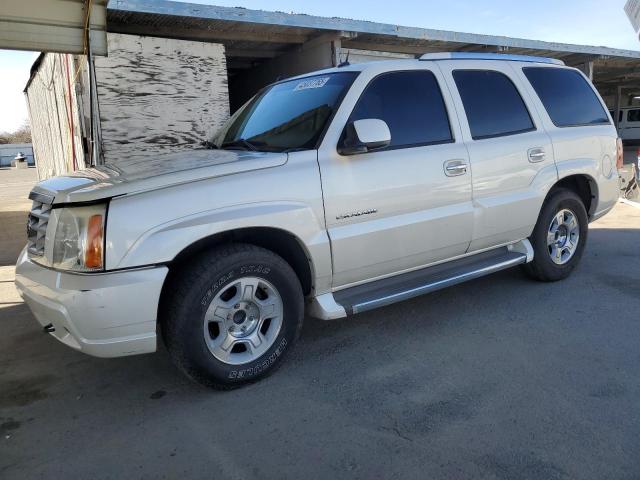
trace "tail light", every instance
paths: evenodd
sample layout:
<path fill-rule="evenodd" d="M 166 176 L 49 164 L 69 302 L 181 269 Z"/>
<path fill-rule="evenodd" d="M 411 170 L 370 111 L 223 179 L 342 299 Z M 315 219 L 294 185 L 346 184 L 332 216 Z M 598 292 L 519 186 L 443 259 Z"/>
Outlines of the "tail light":
<path fill-rule="evenodd" d="M 617 138 L 616 147 L 617 147 L 616 156 L 616 167 L 619 171 L 621 169 L 623 165 L 624 155 L 623 144 L 621 138 Z M 640 154 L 640 149 L 639 152 Z"/>

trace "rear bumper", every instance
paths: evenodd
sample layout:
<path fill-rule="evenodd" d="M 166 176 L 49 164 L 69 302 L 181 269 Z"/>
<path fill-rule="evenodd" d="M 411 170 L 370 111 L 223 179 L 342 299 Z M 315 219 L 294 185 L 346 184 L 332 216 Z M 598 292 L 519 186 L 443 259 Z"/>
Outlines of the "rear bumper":
<path fill-rule="evenodd" d="M 23 250 L 16 265 L 16 287 L 42 327 L 51 324 L 54 330 L 50 333 L 61 342 L 75 349 L 96 357 L 115 357 L 152 352 L 156 350 L 156 321 L 159 298 L 168 269 L 164 267 L 149 268 L 98 274 L 76 274 L 64 273 L 48 269 L 31 262 Z"/>

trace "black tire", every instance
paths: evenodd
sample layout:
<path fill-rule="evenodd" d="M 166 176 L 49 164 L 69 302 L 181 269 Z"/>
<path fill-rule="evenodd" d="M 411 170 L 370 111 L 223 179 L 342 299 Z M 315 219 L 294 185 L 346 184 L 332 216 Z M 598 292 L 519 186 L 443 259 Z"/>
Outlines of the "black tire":
<path fill-rule="evenodd" d="M 523 266 L 523 270 L 531 277 L 539 281 L 552 282 L 564 279 L 569 276 L 580 261 L 586 244 L 588 233 L 588 217 L 584 204 L 578 195 L 569 189 L 559 188 L 550 193 L 543 205 L 539 217 L 532 234 L 529 238 L 534 250 L 534 257 L 533 261 Z M 579 239 L 577 247 L 572 257 L 565 264 L 556 264 L 551 258 L 547 241 L 547 233 L 553 219 L 563 208 L 575 213 L 579 226 Z"/>
<path fill-rule="evenodd" d="M 199 255 L 182 269 L 171 281 L 170 287 L 166 289 L 167 297 L 163 299 L 160 323 L 163 340 L 175 364 L 191 379 L 205 386 L 220 389 L 230 389 L 259 380 L 276 370 L 295 343 L 300 333 L 304 315 L 304 304 L 302 288 L 294 271 L 282 258 L 270 251 L 253 245 L 243 244 L 229 244 Z M 215 296 L 235 280 L 247 275 L 265 280 L 275 287 L 282 300 L 282 324 L 275 340 L 267 351 L 250 363 L 234 365 L 223 362 L 214 356 L 205 342 L 204 329 L 204 315 Z"/>

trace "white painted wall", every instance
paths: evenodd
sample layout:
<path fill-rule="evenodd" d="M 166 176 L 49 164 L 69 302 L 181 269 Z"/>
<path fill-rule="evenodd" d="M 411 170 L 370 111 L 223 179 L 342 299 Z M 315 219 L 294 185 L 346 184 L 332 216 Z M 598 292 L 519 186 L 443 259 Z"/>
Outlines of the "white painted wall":
<path fill-rule="evenodd" d="M 53 53 L 46 53 L 43 58 L 37 71 L 29 84 L 26 94 L 30 120 L 33 146 L 39 178 L 43 179 L 73 171 L 73 155 L 74 149 L 77 167 L 84 168 L 84 153 L 82 145 L 81 114 L 78 91 L 83 75 L 82 70 L 76 78 L 77 67 L 72 55 Z M 77 81 L 76 85 L 72 84 L 75 77 Z"/>

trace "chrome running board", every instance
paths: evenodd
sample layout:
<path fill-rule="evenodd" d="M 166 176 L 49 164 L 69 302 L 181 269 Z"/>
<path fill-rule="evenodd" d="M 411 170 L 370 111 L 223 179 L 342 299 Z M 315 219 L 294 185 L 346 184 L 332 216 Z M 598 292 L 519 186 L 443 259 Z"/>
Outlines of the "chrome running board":
<path fill-rule="evenodd" d="M 530 261 L 529 255 L 523 251 L 517 251 L 513 248 L 504 247 L 442 264 L 338 291 L 333 293 L 336 303 L 343 307 L 347 314 L 356 314 L 408 299 L 477 278 Z"/>

